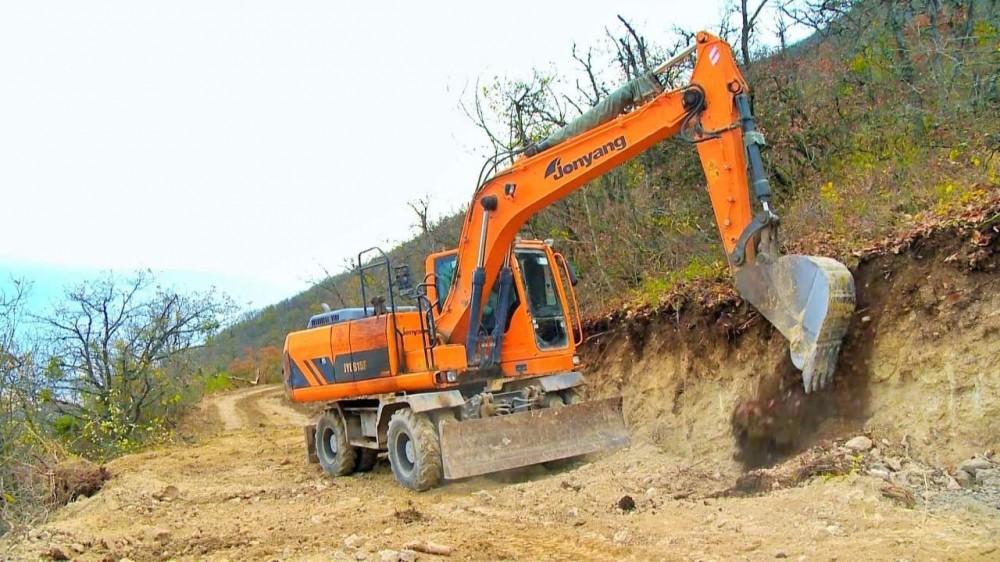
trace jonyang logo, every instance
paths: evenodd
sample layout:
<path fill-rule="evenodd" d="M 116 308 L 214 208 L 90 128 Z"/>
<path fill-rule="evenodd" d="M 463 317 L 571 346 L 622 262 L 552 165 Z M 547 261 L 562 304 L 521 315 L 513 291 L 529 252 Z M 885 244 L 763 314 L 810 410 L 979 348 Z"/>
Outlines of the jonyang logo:
<path fill-rule="evenodd" d="M 551 176 L 554 181 L 573 173 L 580 169 L 585 169 L 589 167 L 596 161 L 613 152 L 621 150 L 627 146 L 627 142 L 624 136 L 619 136 L 610 142 L 564 165 L 561 161 L 560 156 L 554 159 L 548 164 L 543 178 L 548 178 Z"/>

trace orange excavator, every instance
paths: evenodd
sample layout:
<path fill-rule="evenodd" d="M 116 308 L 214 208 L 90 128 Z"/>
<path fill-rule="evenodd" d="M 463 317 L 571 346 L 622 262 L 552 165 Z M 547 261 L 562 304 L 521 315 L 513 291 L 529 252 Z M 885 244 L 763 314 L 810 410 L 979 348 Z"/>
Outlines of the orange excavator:
<path fill-rule="evenodd" d="M 576 273 L 549 242 L 521 240 L 518 231 L 535 213 L 667 138 L 678 135 L 696 146 L 723 244 L 738 291 L 789 340 L 792 362 L 800 369 L 807 393 L 829 384 L 855 303 L 854 280 L 845 265 L 828 258 L 778 253 L 778 224 L 760 154 L 765 139 L 755 126 L 748 99 L 748 87 L 735 62 L 729 44 L 703 31 L 692 47 L 650 73 L 629 82 L 587 112 L 543 141 L 489 161 L 468 210 L 457 249 L 427 256 L 424 281 L 412 287 L 407 267 L 393 267 L 387 255 L 374 248 L 358 254 L 362 306 L 314 315 L 306 329 L 287 334 L 282 372 L 287 394 L 295 402 L 327 402 L 326 410 L 305 430 L 309 456 L 333 477 L 370 469 L 384 451 L 400 484 L 420 492 L 448 480 L 574 457 L 629 444 L 620 397 L 583 402 L 579 390 L 584 381 L 577 350 L 583 338 L 574 286 Z M 690 56 L 696 57 L 688 85 L 666 90 L 659 76 Z M 377 294 L 370 279 L 385 273 L 385 288 Z M 416 306 L 396 306 L 405 294 L 416 299 Z M 497 170 L 502 157 L 512 161 L 505 169 Z"/>

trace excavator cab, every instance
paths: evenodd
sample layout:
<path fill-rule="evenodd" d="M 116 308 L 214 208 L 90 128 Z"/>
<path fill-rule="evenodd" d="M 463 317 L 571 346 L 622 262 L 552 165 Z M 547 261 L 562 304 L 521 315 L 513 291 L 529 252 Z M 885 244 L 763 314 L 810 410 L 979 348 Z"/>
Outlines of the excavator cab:
<path fill-rule="evenodd" d="M 553 250 L 550 243 L 539 241 L 519 241 L 515 246 L 512 260 L 513 286 L 506 311 L 499 310 L 499 283 L 495 284 L 483 301 L 479 332 L 484 335 L 495 333 L 497 322 L 504 321 L 504 349 L 500 356 L 504 358 L 505 372 L 515 373 L 530 370 L 537 375 L 537 370 L 526 369 L 525 362 L 544 353 L 550 361 L 553 351 L 568 358 L 565 367 L 572 368 L 572 356 L 583 332 L 579 325 L 578 303 L 572 285 L 573 275 L 564 257 Z M 447 294 L 453 284 L 457 252 L 453 250 L 434 254 L 427 258 L 427 272 L 433 274 L 433 281 L 428 288 L 433 291 L 429 296 L 439 312 Z"/>

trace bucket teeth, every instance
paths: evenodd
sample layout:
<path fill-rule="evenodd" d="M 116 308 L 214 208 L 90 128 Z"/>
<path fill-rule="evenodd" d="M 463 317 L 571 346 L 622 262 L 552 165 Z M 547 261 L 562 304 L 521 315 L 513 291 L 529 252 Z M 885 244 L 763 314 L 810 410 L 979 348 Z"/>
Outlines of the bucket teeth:
<path fill-rule="evenodd" d="M 807 359 L 802 372 L 804 388 L 807 393 L 821 389 L 829 385 L 832 381 L 841 347 L 841 343 L 817 345 L 812 356 Z"/>
<path fill-rule="evenodd" d="M 855 307 L 855 288 L 852 274 L 842 263 L 829 258 L 798 255 L 787 255 L 767 264 L 762 260 L 737 270 L 736 285 L 740 293 L 789 340 L 791 360 L 802 372 L 804 390 L 808 393 L 828 386 L 832 381 L 841 347 Z"/>

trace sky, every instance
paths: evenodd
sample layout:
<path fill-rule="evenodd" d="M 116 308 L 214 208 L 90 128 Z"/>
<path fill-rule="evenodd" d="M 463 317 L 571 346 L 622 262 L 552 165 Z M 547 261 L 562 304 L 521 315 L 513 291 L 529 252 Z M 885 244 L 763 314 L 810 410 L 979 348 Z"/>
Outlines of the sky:
<path fill-rule="evenodd" d="M 675 25 L 691 30 L 718 28 L 723 1 L 483 2 L 185 1 L 0 1 L 0 279 L 13 275 L 34 281 L 35 299 L 50 299 L 64 286 L 104 271 L 149 268 L 180 287 L 198 291 L 216 285 L 245 307 L 257 308 L 292 297 L 328 272 L 339 272 L 356 252 L 374 245 L 390 246 L 411 236 L 416 217 L 406 203 L 429 194 L 432 215 L 456 211 L 469 200 L 485 154 L 486 139 L 458 106 L 477 85 L 496 76 L 527 77 L 533 68 L 576 69 L 570 57 L 572 45 L 597 45 L 620 13 L 655 43 Z"/>

